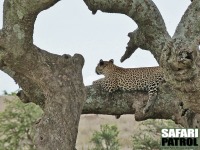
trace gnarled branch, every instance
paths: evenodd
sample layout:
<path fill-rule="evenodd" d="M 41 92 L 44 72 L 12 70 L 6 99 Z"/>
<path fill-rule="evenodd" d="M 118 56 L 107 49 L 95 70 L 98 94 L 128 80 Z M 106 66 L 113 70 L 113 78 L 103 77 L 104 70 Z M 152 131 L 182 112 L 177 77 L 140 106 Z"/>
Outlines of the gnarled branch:
<path fill-rule="evenodd" d="M 90 10 L 94 13 L 96 13 L 98 9 L 104 12 L 115 13 L 120 13 L 124 14 L 128 16 L 136 22 L 138 26 L 138 29 L 132 33 L 131 38 L 127 47 L 126 53 L 124 55 L 121 59 L 121 61 L 123 61 L 129 57 L 134 52 L 137 47 L 139 47 L 143 49 L 150 50 L 152 54 L 153 53 L 155 58 L 159 63 L 160 59 L 161 51 L 165 45 L 166 41 L 167 41 L 171 38 L 166 30 L 166 27 L 162 17 L 159 11 L 155 5 L 151 0 L 146 1 L 146 0 L 109 0 L 110 1 L 104 0 L 84 0 L 84 1 Z"/>
<path fill-rule="evenodd" d="M 5 43 L 4 34 L 3 36 L 3 32 L 4 31 L 0 30 L 0 52 L 3 48 Z"/>
<path fill-rule="evenodd" d="M 149 110 L 148 114 L 144 115 L 142 111 L 146 104 L 148 99 L 148 94 L 145 92 L 136 91 L 128 92 L 117 91 L 112 93 L 107 92 L 102 90 L 100 86 L 95 85 L 87 86 L 86 89 L 87 93 L 87 97 L 86 102 L 83 109 L 82 114 L 90 114 L 88 113 L 103 114 L 114 115 L 118 116 L 128 114 L 135 114 L 135 119 L 138 121 L 149 119 L 169 119 L 173 120 L 177 123 L 182 125 L 185 127 L 191 127 L 200 128 L 199 120 L 200 122 L 200 115 L 195 113 L 190 110 L 185 111 L 182 106 L 183 104 L 178 101 L 176 94 L 170 86 L 165 83 L 160 86 L 157 99 L 154 106 Z"/>
<path fill-rule="evenodd" d="M 163 68 L 165 75 L 165 79 L 177 90 L 177 94 L 184 103 L 186 107 L 191 109 L 197 113 L 200 113 L 200 109 L 199 108 L 200 102 L 198 101 L 200 92 L 200 82 L 198 74 L 200 73 L 200 57 L 199 53 L 200 25 L 199 27 L 200 20 L 199 16 L 200 12 L 200 1 L 197 0 L 192 2 L 186 11 L 177 27 L 177 28 L 173 37 L 165 46 L 162 51 L 161 59 L 160 64 Z"/>
<path fill-rule="evenodd" d="M 195 44 L 199 44 L 200 42 L 200 16 L 200 1 L 196 0 L 194 0 L 190 5 L 183 16 L 177 27 L 174 35 L 173 38 L 182 38 L 182 40 L 187 40 L 189 42 L 193 42 L 197 41 L 199 42 Z"/>
<path fill-rule="evenodd" d="M 130 39 L 127 45 L 125 53 L 121 58 L 120 61 L 123 62 L 124 61 L 132 55 L 138 47 L 139 44 L 137 44 L 141 42 L 138 42 L 137 37 L 140 37 L 137 35 L 141 33 L 140 32 L 138 28 L 137 30 L 134 31 L 128 34 L 128 35 L 130 38 Z"/>

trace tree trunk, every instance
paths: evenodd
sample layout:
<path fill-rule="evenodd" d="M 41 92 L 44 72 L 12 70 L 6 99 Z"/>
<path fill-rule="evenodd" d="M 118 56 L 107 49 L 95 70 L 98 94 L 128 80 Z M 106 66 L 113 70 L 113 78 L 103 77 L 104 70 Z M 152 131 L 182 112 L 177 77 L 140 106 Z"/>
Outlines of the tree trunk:
<path fill-rule="evenodd" d="M 79 120 L 81 112 L 85 99 L 85 90 L 82 77 L 82 68 L 84 64 L 84 59 L 81 55 L 77 54 L 72 57 L 68 55 L 59 56 L 59 55 L 52 54 L 40 49 L 33 44 L 33 29 L 35 20 L 39 12 L 50 7 L 59 1 L 54 0 L 32 1 L 24 3 L 23 1 L 9 0 L 5 0 L 4 5 L 3 28 L 0 33 L 1 37 L 0 38 L 0 68 L 9 75 L 20 85 L 23 90 L 18 93 L 18 96 L 25 102 L 33 102 L 40 105 L 44 109 L 44 114 L 40 121 L 36 126 L 36 135 L 34 139 L 37 149 L 46 150 L 64 149 L 71 150 L 75 149 L 75 146 L 78 129 Z"/>

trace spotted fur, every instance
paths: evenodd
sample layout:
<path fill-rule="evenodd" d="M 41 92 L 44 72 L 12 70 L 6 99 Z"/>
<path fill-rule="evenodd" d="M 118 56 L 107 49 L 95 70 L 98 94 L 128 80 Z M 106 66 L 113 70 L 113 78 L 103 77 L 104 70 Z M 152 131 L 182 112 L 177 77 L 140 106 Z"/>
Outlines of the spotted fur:
<path fill-rule="evenodd" d="M 119 67 L 115 65 L 113 59 L 106 61 L 100 60 L 96 68 L 96 72 L 99 76 L 101 74 L 105 76 L 106 77 L 93 82 L 93 84 L 98 84 L 102 86 L 106 91 L 111 92 L 118 90 L 130 91 L 134 90 L 148 91 L 149 97 L 148 102 L 143 112 L 146 113 L 155 101 L 157 94 L 158 87 L 160 82 L 164 80 L 163 75 L 162 69 L 159 67 L 129 68 L 125 68 Z"/>

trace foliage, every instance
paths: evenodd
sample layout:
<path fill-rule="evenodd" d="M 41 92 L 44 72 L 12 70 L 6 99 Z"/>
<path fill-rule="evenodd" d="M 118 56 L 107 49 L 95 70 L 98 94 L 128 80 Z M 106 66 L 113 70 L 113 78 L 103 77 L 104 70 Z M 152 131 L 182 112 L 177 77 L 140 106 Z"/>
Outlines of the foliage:
<path fill-rule="evenodd" d="M 16 96 L 16 93 L 19 91 L 17 90 L 15 91 L 10 93 L 5 90 L 3 90 L 3 95 Z"/>
<path fill-rule="evenodd" d="M 117 137 L 118 137 L 119 132 L 116 125 L 112 125 L 104 124 L 106 125 L 101 125 L 100 127 L 100 131 L 95 131 L 92 136 L 91 141 L 95 146 L 96 147 L 91 150 L 119 150 L 119 142 Z"/>
<path fill-rule="evenodd" d="M 8 95 L 8 93 L 5 89 L 3 92 L 3 95 Z"/>
<path fill-rule="evenodd" d="M 179 125 L 176 125 L 173 121 L 169 120 L 147 120 L 143 122 L 142 122 L 139 128 L 139 132 L 132 137 L 133 139 L 133 150 L 139 150 L 143 149 L 148 150 L 158 150 L 160 149 L 160 145 L 161 141 L 160 142 L 161 134 L 161 129 L 166 128 L 183 128 Z"/>
<path fill-rule="evenodd" d="M 33 130 L 32 126 L 36 121 L 42 114 L 42 110 L 39 107 L 32 103 L 26 104 L 22 103 L 19 99 L 14 99 L 16 100 L 6 100 L 7 107 L 6 107 L 5 111 L 1 112 L 0 113 L 0 149 L 7 150 L 34 150 L 33 139 L 32 140 L 33 134 Z"/>

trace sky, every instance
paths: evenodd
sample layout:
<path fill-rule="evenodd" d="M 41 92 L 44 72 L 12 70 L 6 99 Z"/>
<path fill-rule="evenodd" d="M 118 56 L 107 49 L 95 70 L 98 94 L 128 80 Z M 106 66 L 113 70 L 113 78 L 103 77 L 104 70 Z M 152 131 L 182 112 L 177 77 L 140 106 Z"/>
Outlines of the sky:
<path fill-rule="evenodd" d="M 124 53 L 129 39 L 127 35 L 130 32 L 134 31 L 137 27 L 135 22 L 125 15 L 119 14 L 103 13 L 99 10 L 94 16 L 88 9 L 82 0 L 62 0 L 52 7 L 51 8 L 41 12 L 36 19 L 33 38 L 34 38 L 34 44 L 43 49 L 56 54 L 67 54 L 74 55 L 75 53 L 79 53 L 83 55 L 85 59 L 85 64 L 83 68 L 83 77 L 85 85 L 90 85 L 94 80 L 104 77 L 95 74 L 95 68 L 100 59 L 107 60 L 114 59 L 115 64 L 122 67 L 143 67 L 156 66 L 158 65 L 152 54 L 149 52 L 144 50 L 138 49 L 129 59 L 122 63 L 120 63 L 120 58 Z M 191 0 L 152 0 L 157 6 L 163 16 L 168 32 L 172 36 L 182 16 L 189 5 Z M 1 95 L 5 89 L 8 92 L 16 92 L 19 88 L 12 78 L 11 78 L 0 70 L 0 93 Z M 2 28 L 3 16 L 3 0 L 0 0 L 0 28 Z"/>

